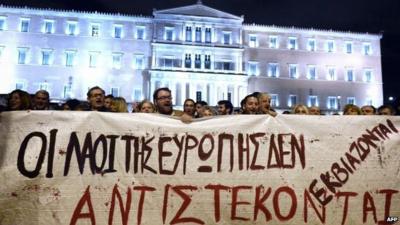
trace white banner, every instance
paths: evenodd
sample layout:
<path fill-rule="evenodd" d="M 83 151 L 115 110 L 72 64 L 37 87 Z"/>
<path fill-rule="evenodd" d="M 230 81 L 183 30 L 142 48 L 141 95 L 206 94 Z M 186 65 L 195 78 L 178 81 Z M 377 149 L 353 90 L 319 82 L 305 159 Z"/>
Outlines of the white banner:
<path fill-rule="evenodd" d="M 185 124 L 178 120 L 153 114 L 124 114 L 89 112 L 8 112 L 0 114 L 0 225 L 97 224 L 143 224 L 147 225 L 172 224 L 370 224 L 385 223 L 389 220 L 395 221 L 400 214 L 400 117 L 366 116 L 312 116 L 280 115 L 275 118 L 263 115 L 251 116 L 224 116 Z"/>

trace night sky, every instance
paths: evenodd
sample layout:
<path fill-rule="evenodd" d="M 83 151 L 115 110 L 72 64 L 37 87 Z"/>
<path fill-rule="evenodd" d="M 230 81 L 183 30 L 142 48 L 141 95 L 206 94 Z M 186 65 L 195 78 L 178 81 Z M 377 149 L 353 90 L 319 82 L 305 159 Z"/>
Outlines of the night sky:
<path fill-rule="evenodd" d="M 315 28 L 378 34 L 383 32 L 383 38 L 381 42 L 384 89 L 385 102 L 390 95 L 400 100 L 400 0 L 202 0 L 203 4 L 238 16 L 244 15 L 245 23 L 253 23 L 267 25 L 291 26 L 309 28 Z M 86 11 L 92 11 L 120 13 L 134 15 L 144 15 L 151 16 L 153 9 L 163 9 L 184 6 L 197 3 L 197 0 L 120 0 L 31 0 L 0 0 L 0 3 L 6 5 L 25 6 L 45 8 L 62 9 L 72 9 Z"/>

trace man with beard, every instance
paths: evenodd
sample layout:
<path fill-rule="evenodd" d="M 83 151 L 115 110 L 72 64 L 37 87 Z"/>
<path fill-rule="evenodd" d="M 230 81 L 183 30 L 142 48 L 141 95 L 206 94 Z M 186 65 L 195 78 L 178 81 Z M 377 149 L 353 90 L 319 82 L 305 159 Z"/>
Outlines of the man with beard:
<path fill-rule="evenodd" d="M 217 103 L 218 105 L 218 115 L 228 115 L 232 114 L 233 108 L 233 106 L 231 102 L 227 100 L 222 100 Z"/>
<path fill-rule="evenodd" d="M 176 116 L 182 116 L 183 112 L 177 110 L 173 110 L 172 99 L 171 90 L 166 87 L 162 87 L 164 88 L 159 88 L 154 91 L 153 97 L 153 101 L 156 108 L 157 113 L 165 115 Z"/>
<path fill-rule="evenodd" d="M 90 88 L 88 92 L 87 93 L 87 98 L 89 105 L 89 110 L 92 111 L 98 111 L 106 112 L 110 111 L 108 110 L 104 107 L 105 94 L 105 91 L 101 88 L 97 86 Z"/>
<path fill-rule="evenodd" d="M 33 110 L 49 110 L 49 93 L 45 90 L 40 90 L 36 92 L 33 98 L 33 104 L 34 102 Z"/>

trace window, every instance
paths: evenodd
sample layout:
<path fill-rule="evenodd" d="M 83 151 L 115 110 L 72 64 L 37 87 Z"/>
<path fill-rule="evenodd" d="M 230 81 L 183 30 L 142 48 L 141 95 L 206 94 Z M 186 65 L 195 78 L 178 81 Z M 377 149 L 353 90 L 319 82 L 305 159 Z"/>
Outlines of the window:
<path fill-rule="evenodd" d="M 307 44 L 307 50 L 310 51 L 316 51 L 316 40 L 314 39 L 308 39 Z"/>
<path fill-rule="evenodd" d="M 362 54 L 365 55 L 370 55 L 372 54 L 372 50 L 371 43 L 363 43 L 362 46 Z"/>
<path fill-rule="evenodd" d="M 231 44 L 231 33 L 229 32 L 223 32 L 223 41 L 222 39 L 223 44 L 226 44 L 227 45 Z"/>
<path fill-rule="evenodd" d="M 289 78 L 294 79 L 298 78 L 298 68 L 297 70 L 298 65 L 296 64 L 289 64 Z"/>
<path fill-rule="evenodd" d="M 211 36 L 212 38 L 211 28 L 205 28 L 205 42 L 207 43 L 211 43 Z"/>
<path fill-rule="evenodd" d="M 134 58 L 134 68 L 136 69 L 140 69 L 138 70 L 144 69 L 144 55 L 135 55 Z"/>
<path fill-rule="evenodd" d="M 172 27 L 165 27 L 164 39 L 168 41 L 173 41 L 174 39 L 174 31 Z"/>
<path fill-rule="evenodd" d="M 65 52 L 66 60 L 65 65 L 68 67 L 70 67 L 74 66 L 75 62 L 76 51 L 74 50 L 69 50 Z"/>
<path fill-rule="evenodd" d="M 335 67 L 330 66 L 330 67 L 327 68 L 327 79 L 332 81 L 337 80 L 336 74 L 336 70 Z"/>
<path fill-rule="evenodd" d="M 71 98 L 72 96 L 72 89 L 71 85 L 64 85 L 63 90 L 63 98 L 66 99 Z"/>
<path fill-rule="evenodd" d="M 297 38 L 295 37 L 289 37 L 288 40 L 288 49 L 292 50 L 296 50 L 298 48 L 297 43 Z"/>
<path fill-rule="evenodd" d="M 122 34 L 123 36 L 122 32 L 123 26 L 120 24 L 115 24 L 114 27 L 114 33 L 113 37 L 116 38 L 122 38 Z"/>
<path fill-rule="evenodd" d="M 42 65 L 50 65 L 51 63 L 53 50 L 51 49 L 42 49 Z"/>
<path fill-rule="evenodd" d="M 6 30 L 6 17 L 0 16 L 0 31 Z"/>
<path fill-rule="evenodd" d="M 143 26 L 137 26 L 136 29 L 136 39 L 139 40 L 145 40 L 145 27 Z"/>
<path fill-rule="evenodd" d="M 370 98 L 367 98 L 365 102 L 365 105 L 374 105 L 373 102 L 374 101 Z"/>
<path fill-rule="evenodd" d="M 185 68 L 191 68 L 191 54 L 185 54 Z"/>
<path fill-rule="evenodd" d="M 27 53 L 29 49 L 24 47 L 20 48 L 17 48 L 18 52 L 18 64 L 26 64 L 27 62 Z"/>
<path fill-rule="evenodd" d="M 326 51 L 331 53 L 335 51 L 335 44 L 334 40 L 328 40 L 326 43 Z"/>
<path fill-rule="evenodd" d="M 22 20 L 21 18 L 20 25 L 20 31 L 23 32 L 27 32 L 29 31 L 29 27 L 30 19 L 28 18 L 23 18 Z"/>
<path fill-rule="evenodd" d="M 201 67 L 201 55 L 199 54 L 195 54 L 195 67 L 196 69 L 200 69 Z"/>
<path fill-rule="evenodd" d="M 26 88 L 25 83 L 23 82 L 17 82 L 16 85 L 16 89 L 23 90 L 27 89 Z"/>
<path fill-rule="evenodd" d="M 289 95 L 288 102 L 288 106 L 291 107 L 297 104 L 297 95 Z"/>
<path fill-rule="evenodd" d="M 311 95 L 308 97 L 308 105 L 307 103 L 308 107 L 316 106 L 319 106 L 318 97 L 319 96 Z"/>
<path fill-rule="evenodd" d="M 356 105 L 356 101 L 355 97 L 347 97 L 347 104 L 351 104 Z"/>
<path fill-rule="evenodd" d="M 308 65 L 307 68 L 307 78 L 310 80 L 316 80 L 317 76 L 316 78 L 316 66 L 314 65 Z"/>
<path fill-rule="evenodd" d="M 112 87 L 110 92 L 112 96 L 117 97 L 119 97 L 119 88 L 117 87 Z"/>
<path fill-rule="evenodd" d="M 69 35 L 73 36 L 78 34 L 77 21 L 67 21 L 67 25 L 66 34 Z"/>
<path fill-rule="evenodd" d="M 115 69 L 120 69 L 122 64 L 122 59 L 123 53 L 113 53 L 112 56 L 112 67 Z"/>
<path fill-rule="evenodd" d="M 1 63 L 3 53 L 5 48 L 5 46 L 0 46 L 0 61 Z"/>
<path fill-rule="evenodd" d="M 202 34 L 201 27 L 196 27 L 195 32 L 195 41 L 197 42 L 201 42 L 202 40 L 201 36 Z"/>
<path fill-rule="evenodd" d="M 89 52 L 89 67 L 94 68 L 98 66 L 99 56 L 100 56 L 100 52 Z"/>
<path fill-rule="evenodd" d="M 355 81 L 354 73 L 353 69 L 349 68 L 347 69 L 346 70 L 346 81 L 352 82 Z"/>
<path fill-rule="evenodd" d="M 349 54 L 353 53 L 353 43 L 351 42 L 345 42 L 345 50 L 347 54 Z"/>
<path fill-rule="evenodd" d="M 269 63 L 268 66 L 268 76 L 271 77 L 279 77 L 279 67 L 278 63 Z"/>
<path fill-rule="evenodd" d="M 204 66 L 205 69 L 211 69 L 211 56 L 209 55 L 205 55 Z"/>
<path fill-rule="evenodd" d="M 134 101 L 139 102 L 137 101 L 141 101 L 142 97 L 142 95 L 141 90 L 135 89 L 134 92 Z M 158 86 L 157 88 L 159 88 Z"/>
<path fill-rule="evenodd" d="M 200 91 L 196 91 L 196 99 L 197 103 L 198 101 L 202 101 L 202 92 Z"/>
<path fill-rule="evenodd" d="M 98 37 L 100 34 L 100 25 L 98 24 L 91 24 L 91 36 L 94 37 Z"/>
<path fill-rule="evenodd" d="M 255 35 L 249 35 L 249 47 L 258 47 L 258 43 L 257 36 Z"/>
<path fill-rule="evenodd" d="M 364 69 L 364 82 L 370 83 L 371 81 L 372 83 L 373 78 L 372 74 L 372 70 L 370 69 Z"/>
<path fill-rule="evenodd" d="M 191 42 L 192 40 L 192 27 L 188 26 L 187 25 L 185 32 L 185 39 L 187 42 Z"/>
<path fill-rule="evenodd" d="M 338 109 L 338 97 L 336 96 L 328 96 L 327 103 L 327 108 L 330 109 Z"/>
<path fill-rule="evenodd" d="M 273 94 L 269 95 L 271 96 L 271 106 L 274 107 L 278 107 L 279 105 L 279 99 L 277 94 Z"/>
<path fill-rule="evenodd" d="M 164 68 L 171 68 L 173 67 L 174 57 L 172 56 L 163 56 L 165 57 L 164 60 Z"/>
<path fill-rule="evenodd" d="M 279 48 L 278 37 L 276 36 L 270 36 L 269 39 L 269 47 L 272 48 L 276 49 Z"/>
<path fill-rule="evenodd" d="M 41 83 L 39 83 L 38 91 L 39 90 L 44 90 L 49 91 L 49 83 L 45 82 Z"/>
<path fill-rule="evenodd" d="M 54 20 L 44 20 L 44 22 L 43 33 L 50 34 L 54 33 Z"/>
<path fill-rule="evenodd" d="M 248 75 L 258 75 L 258 62 L 248 62 L 248 67 L 249 65 L 248 71 Z"/>

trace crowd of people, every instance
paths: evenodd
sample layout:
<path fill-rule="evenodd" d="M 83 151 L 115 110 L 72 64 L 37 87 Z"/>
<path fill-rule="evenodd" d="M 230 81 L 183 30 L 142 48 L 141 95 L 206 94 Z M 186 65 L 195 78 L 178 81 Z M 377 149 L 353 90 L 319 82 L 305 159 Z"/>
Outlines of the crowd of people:
<path fill-rule="evenodd" d="M 273 116 L 278 114 L 271 106 L 271 96 L 267 93 L 255 92 L 246 96 L 241 102 L 241 108 L 235 109 L 230 101 L 226 100 L 219 101 L 216 107 L 209 106 L 206 101 L 198 101 L 196 102 L 192 99 L 185 99 L 183 106 L 183 110 L 177 110 L 173 108 L 172 94 L 170 89 L 163 87 L 154 91 L 153 96 L 153 101 L 145 100 L 133 105 L 132 113 L 156 113 L 173 116 L 181 117 L 183 122 L 189 122 L 194 118 L 198 118 L 221 115 L 240 114 L 267 114 Z M 128 105 L 125 99 L 121 97 L 115 97 L 111 95 L 106 95 L 102 88 L 96 86 L 89 89 L 87 93 L 87 101 L 80 101 L 76 99 L 70 99 L 60 106 L 52 107 L 50 104 L 50 97 L 48 92 L 44 90 L 39 90 L 33 95 L 19 89 L 15 90 L 8 94 L 7 102 L 7 106 L 0 108 L 0 111 L 33 110 L 61 110 L 84 111 L 119 112 L 128 113 Z M 353 104 L 346 104 L 343 109 L 343 115 L 396 115 L 396 110 L 390 105 L 382 105 L 377 109 L 371 105 L 366 105 L 359 107 Z M 303 104 L 298 104 L 293 107 L 291 111 L 285 111 L 281 114 L 322 115 L 320 108 L 316 106 L 308 107 Z"/>

